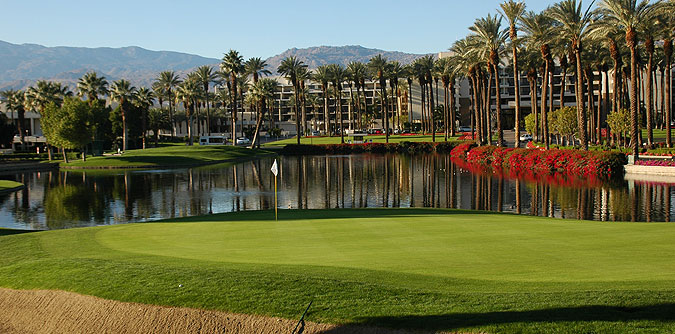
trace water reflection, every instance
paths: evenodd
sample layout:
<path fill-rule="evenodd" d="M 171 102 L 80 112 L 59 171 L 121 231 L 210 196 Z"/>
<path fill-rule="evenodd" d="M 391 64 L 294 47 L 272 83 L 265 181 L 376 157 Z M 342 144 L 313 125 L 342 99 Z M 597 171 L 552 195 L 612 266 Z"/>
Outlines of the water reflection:
<path fill-rule="evenodd" d="M 458 166 L 446 155 L 365 155 L 279 157 L 279 207 L 307 209 L 326 208 L 397 207 L 426 207 L 486 210 L 552 217 L 609 221 L 671 221 L 671 184 L 665 182 L 653 183 L 630 180 L 590 186 L 586 185 L 566 186 L 544 181 L 511 179 L 489 174 L 470 172 Z M 154 171 L 86 172 L 39 172 L 4 175 L 28 185 L 24 190 L 0 196 L 0 226 L 13 228 L 52 229 L 142 221 L 223 212 L 272 208 L 274 204 L 274 179 L 269 169 L 273 159 L 267 158 L 233 165 L 218 165 L 187 169 Z"/>

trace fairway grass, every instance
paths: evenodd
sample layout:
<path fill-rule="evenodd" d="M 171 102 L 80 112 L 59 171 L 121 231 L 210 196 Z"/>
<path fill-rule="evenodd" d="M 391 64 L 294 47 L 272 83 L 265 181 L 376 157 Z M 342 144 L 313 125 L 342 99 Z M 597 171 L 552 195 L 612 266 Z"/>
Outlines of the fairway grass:
<path fill-rule="evenodd" d="M 389 143 L 398 143 L 407 141 L 412 142 L 432 142 L 432 135 L 421 135 L 413 134 L 411 135 L 389 135 Z M 341 144 L 341 136 L 333 136 L 331 137 L 325 136 L 319 137 L 301 137 L 301 144 Z M 297 137 L 293 137 L 277 141 L 267 143 L 262 145 L 262 147 L 267 148 L 283 147 L 289 144 L 297 144 Z M 367 135 L 366 139 L 375 143 L 386 143 L 386 135 Z M 436 134 L 436 142 L 445 142 L 443 134 Z M 458 140 L 459 136 L 449 137 L 447 141 L 453 141 Z M 350 139 L 348 136 L 344 136 L 345 143 L 348 143 Z"/>
<path fill-rule="evenodd" d="M 241 147 L 215 145 L 211 146 L 203 146 L 197 145 L 189 146 L 183 145 L 177 146 L 173 145 L 165 147 L 131 150 L 125 152 L 121 155 L 113 155 L 90 157 L 85 161 L 78 160 L 74 160 L 68 163 L 61 163 L 60 167 L 81 168 L 122 168 L 163 167 L 199 165 L 211 163 L 231 161 L 261 155 L 269 154 L 271 153 L 263 150 L 253 150 Z"/>
<path fill-rule="evenodd" d="M 672 241 L 675 225 L 665 224 L 584 222 L 515 215 L 455 210 L 414 209 L 361 209 L 357 210 L 328 210 L 280 211 L 280 221 L 275 222 L 271 211 L 231 213 L 158 222 L 30 233 L 0 237 L 0 287 L 24 289 L 59 289 L 118 300 L 161 305 L 195 307 L 233 312 L 296 318 L 310 301 L 314 302 L 308 318 L 313 322 L 350 323 L 439 331 L 506 332 L 671 332 L 675 330 L 675 245 Z"/>

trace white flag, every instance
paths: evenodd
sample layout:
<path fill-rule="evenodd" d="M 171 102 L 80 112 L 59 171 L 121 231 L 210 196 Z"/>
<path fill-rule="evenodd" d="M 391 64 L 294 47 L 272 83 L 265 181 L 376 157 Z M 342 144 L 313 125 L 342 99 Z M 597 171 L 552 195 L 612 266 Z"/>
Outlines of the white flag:
<path fill-rule="evenodd" d="M 271 168 L 272 173 L 276 176 L 275 177 L 278 175 L 278 169 L 277 160 L 275 159 L 273 164 Z"/>

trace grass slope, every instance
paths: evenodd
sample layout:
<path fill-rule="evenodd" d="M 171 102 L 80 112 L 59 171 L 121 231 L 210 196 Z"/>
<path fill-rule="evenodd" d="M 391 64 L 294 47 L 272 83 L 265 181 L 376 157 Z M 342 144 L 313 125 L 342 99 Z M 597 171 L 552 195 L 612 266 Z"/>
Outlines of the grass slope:
<path fill-rule="evenodd" d="M 415 142 L 432 142 L 432 135 L 390 135 L 389 140 L 390 143 L 397 143 L 406 141 Z M 326 137 L 326 135 L 321 137 L 305 137 L 301 138 L 301 144 L 341 144 L 341 136 Z M 262 147 L 282 147 L 291 144 L 297 144 L 297 137 L 293 137 L 287 139 L 271 142 L 262 145 Z M 369 135 L 366 140 L 371 140 L 375 143 L 385 143 L 387 138 L 383 135 Z M 444 135 L 439 133 L 436 137 L 436 142 L 440 142 L 444 141 Z M 458 136 L 454 137 L 449 137 L 449 140 L 457 140 Z M 349 142 L 349 137 L 345 135 L 345 143 Z"/>
<path fill-rule="evenodd" d="M 172 222 L 134 224 L 33 233 L 0 237 L 0 287 L 60 289 L 125 301 L 204 308 L 296 318 L 310 300 L 314 300 L 309 320 L 342 323 L 361 323 L 413 329 L 494 332 L 662 332 L 675 330 L 675 244 L 671 243 L 674 225 L 562 221 L 544 218 L 450 210 L 416 209 L 364 209 L 360 210 L 331 210 L 281 211 L 282 222 L 270 221 L 272 212 L 248 212 L 182 219 Z"/>
<path fill-rule="evenodd" d="M 66 164 L 61 162 L 61 166 L 71 167 L 114 168 L 136 167 L 177 166 L 195 165 L 214 162 L 244 158 L 267 153 L 267 152 L 259 150 L 253 150 L 241 147 L 225 146 L 202 146 L 196 145 L 192 146 L 181 145 L 156 148 L 141 149 L 128 151 L 121 155 L 90 157 L 86 161 L 74 160 Z"/>
<path fill-rule="evenodd" d="M 8 180 L 0 180 L 0 191 L 4 191 L 20 187 L 24 186 L 23 185 L 22 183 Z"/>

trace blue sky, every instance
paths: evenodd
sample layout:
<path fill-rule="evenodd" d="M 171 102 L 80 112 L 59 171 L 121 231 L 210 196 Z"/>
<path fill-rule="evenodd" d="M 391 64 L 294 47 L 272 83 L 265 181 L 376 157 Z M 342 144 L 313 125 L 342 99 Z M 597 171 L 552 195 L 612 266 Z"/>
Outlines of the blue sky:
<path fill-rule="evenodd" d="M 245 58 L 256 56 L 265 58 L 278 54 L 291 47 L 305 47 L 323 45 L 361 45 L 367 47 L 416 53 L 443 52 L 457 39 L 467 35 L 467 29 L 477 17 L 495 13 L 500 0 L 470 0 L 342 1 L 260 1 L 243 0 L 207 1 L 140 0 L 92 1 L 69 0 L 63 1 L 20 1 L 2 0 L 3 15 L 0 21 L 0 39 L 13 43 L 34 43 L 50 46 L 117 47 L 134 45 L 154 50 L 169 50 L 191 53 L 220 59 L 223 53 L 232 48 L 240 51 Z M 528 0 L 528 10 L 542 10 L 554 1 Z"/>

